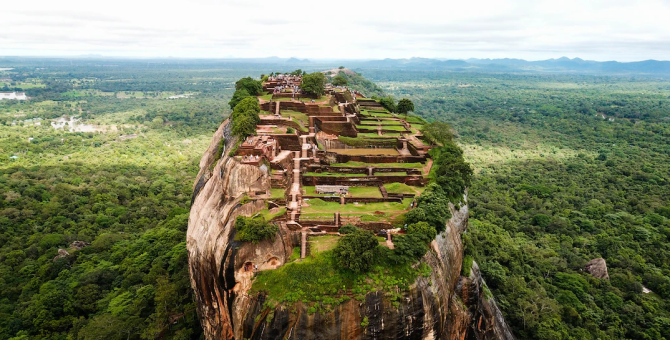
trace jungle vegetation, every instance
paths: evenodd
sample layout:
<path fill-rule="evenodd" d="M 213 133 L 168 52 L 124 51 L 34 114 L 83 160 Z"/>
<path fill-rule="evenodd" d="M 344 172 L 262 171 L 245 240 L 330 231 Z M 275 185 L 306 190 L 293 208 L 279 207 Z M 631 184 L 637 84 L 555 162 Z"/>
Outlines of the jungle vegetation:
<path fill-rule="evenodd" d="M 228 104 L 240 78 L 281 69 L 277 65 L 216 63 L 205 61 L 182 62 L 67 60 L 15 60 L 2 75 L 13 79 L 2 90 L 26 90 L 31 101 L 0 101 L 0 339 L 151 339 L 159 335 L 166 339 L 198 338 L 201 333 L 188 278 L 185 236 L 192 188 L 199 161 L 218 125 L 233 110 Z M 670 339 L 670 252 L 667 241 L 670 236 L 670 144 L 670 82 L 652 77 L 525 73 L 487 73 L 358 69 L 359 75 L 346 77 L 349 86 L 366 94 L 411 99 L 417 114 L 429 120 L 449 123 L 464 159 L 474 167 L 467 199 L 471 216 L 465 239 L 467 258 L 477 262 L 490 290 L 519 339 Z M 410 271 L 391 260 L 377 265 L 389 271 L 371 270 L 366 274 L 332 272 L 334 255 L 325 251 L 312 258 L 313 267 L 286 266 L 286 276 L 276 280 L 328 278 L 296 294 L 276 291 L 285 302 L 317 298 L 334 303 L 347 297 L 328 297 L 342 280 L 350 282 L 356 299 L 366 292 L 355 281 L 372 278 L 381 290 L 406 285 L 427 268 Z M 52 128 L 49 120 L 73 116 L 101 131 L 69 132 Z M 607 261 L 610 279 L 596 279 L 582 270 L 584 263 L 599 256 Z M 446 197 L 456 192 L 449 183 L 436 184 Z M 407 242 L 406 254 L 411 257 L 420 243 Z M 425 230 L 429 220 L 410 224 L 412 230 Z M 71 242 L 80 240 L 89 244 L 78 251 Z M 429 129 L 436 139 L 444 129 Z M 70 254 L 56 258 L 62 248 Z M 166 99 L 189 93 L 189 98 Z"/>

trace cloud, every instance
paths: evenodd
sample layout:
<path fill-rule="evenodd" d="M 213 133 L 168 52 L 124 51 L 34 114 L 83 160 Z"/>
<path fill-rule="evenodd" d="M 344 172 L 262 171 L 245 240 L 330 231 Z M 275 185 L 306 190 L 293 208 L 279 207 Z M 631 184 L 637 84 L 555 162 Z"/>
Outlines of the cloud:
<path fill-rule="evenodd" d="M 107 3 L 78 0 L 64 0 L 57 2 L 42 0 L 26 0 L 21 9 L 8 9 L 2 16 L 4 26 L 13 29 L 0 31 L 0 55 L 41 55 L 47 50 L 59 54 L 99 53 L 119 56 L 234 57 L 255 57 L 273 55 L 306 58 L 346 58 L 350 59 L 379 58 L 436 57 L 440 58 L 507 57 L 534 59 L 568 56 L 604 60 L 668 59 L 670 55 L 670 3 L 664 0 L 492 0 L 444 1 L 414 0 L 410 2 L 372 0 L 368 1 L 343 0 L 335 4 L 305 0 L 293 0 L 289 3 L 261 0 L 251 2 L 240 0 L 191 0 L 186 7 L 183 2 L 169 1 L 123 0 Z"/>

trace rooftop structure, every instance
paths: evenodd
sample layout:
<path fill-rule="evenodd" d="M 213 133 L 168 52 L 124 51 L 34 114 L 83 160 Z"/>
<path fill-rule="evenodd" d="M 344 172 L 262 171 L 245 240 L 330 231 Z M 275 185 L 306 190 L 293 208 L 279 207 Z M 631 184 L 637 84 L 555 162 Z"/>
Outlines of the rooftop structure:
<path fill-rule="evenodd" d="M 0 100 L 5 100 L 3 99 L 12 100 L 27 100 L 28 98 L 24 92 L 0 92 Z"/>

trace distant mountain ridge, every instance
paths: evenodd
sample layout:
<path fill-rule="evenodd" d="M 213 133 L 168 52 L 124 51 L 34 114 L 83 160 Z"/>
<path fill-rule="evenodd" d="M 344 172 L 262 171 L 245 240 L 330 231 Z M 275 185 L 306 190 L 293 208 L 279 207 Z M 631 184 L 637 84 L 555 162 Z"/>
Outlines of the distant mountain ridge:
<path fill-rule="evenodd" d="M 536 61 L 529 61 L 521 59 L 504 58 L 500 59 L 479 59 L 473 58 L 465 60 L 446 60 L 423 58 L 395 59 L 371 60 L 364 63 L 368 67 L 388 67 L 420 70 L 425 69 L 442 69 L 496 71 L 534 71 L 557 72 L 604 73 L 647 74 L 670 76 L 670 61 L 649 60 L 632 62 L 607 61 L 603 62 L 586 60 L 575 58 L 560 57 L 562 58 Z"/>

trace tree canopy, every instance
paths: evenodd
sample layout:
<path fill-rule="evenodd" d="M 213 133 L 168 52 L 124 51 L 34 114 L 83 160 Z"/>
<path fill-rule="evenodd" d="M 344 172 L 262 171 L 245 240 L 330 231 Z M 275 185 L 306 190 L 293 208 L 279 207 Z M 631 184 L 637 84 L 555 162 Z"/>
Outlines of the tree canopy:
<path fill-rule="evenodd" d="M 335 86 L 345 86 L 348 84 L 347 79 L 342 76 L 338 75 L 334 77 L 333 76 L 331 83 Z"/>
<path fill-rule="evenodd" d="M 250 77 L 245 77 L 237 81 L 235 86 L 236 90 L 245 90 L 249 95 L 256 96 L 261 94 L 263 89 L 261 81 L 254 79 Z"/>
<path fill-rule="evenodd" d="M 378 245 L 377 237 L 370 230 L 357 229 L 356 230 L 340 238 L 334 250 L 335 257 L 338 265 L 344 268 L 348 268 L 354 272 L 359 273 L 367 272 L 375 261 L 375 256 Z"/>
<path fill-rule="evenodd" d="M 257 97 L 247 97 L 240 101 L 235 107 L 231 115 L 232 127 L 232 133 L 242 138 L 244 138 L 250 135 L 254 135 L 256 132 L 256 126 L 260 121 L 259 113 L 261 112 Z"/>
<path fill-rule="evenodd" d="M 299 87 L 307 94 L 315 96 L 322 96 L 325 90 L 326 77 L 323 73 L 319 72 L 314 72 L 316 73 L 312 73 L 302 76 L 302 83 Z"/>
<path fill-rule="evenodd" d="M 408 99 L 404 98 L 398 102 L 397 107 L 397 112 L 402 114 L 406 114 L 409 112 L 413 112 L 414 110 L 414 105 L 412 101 Z"/>

